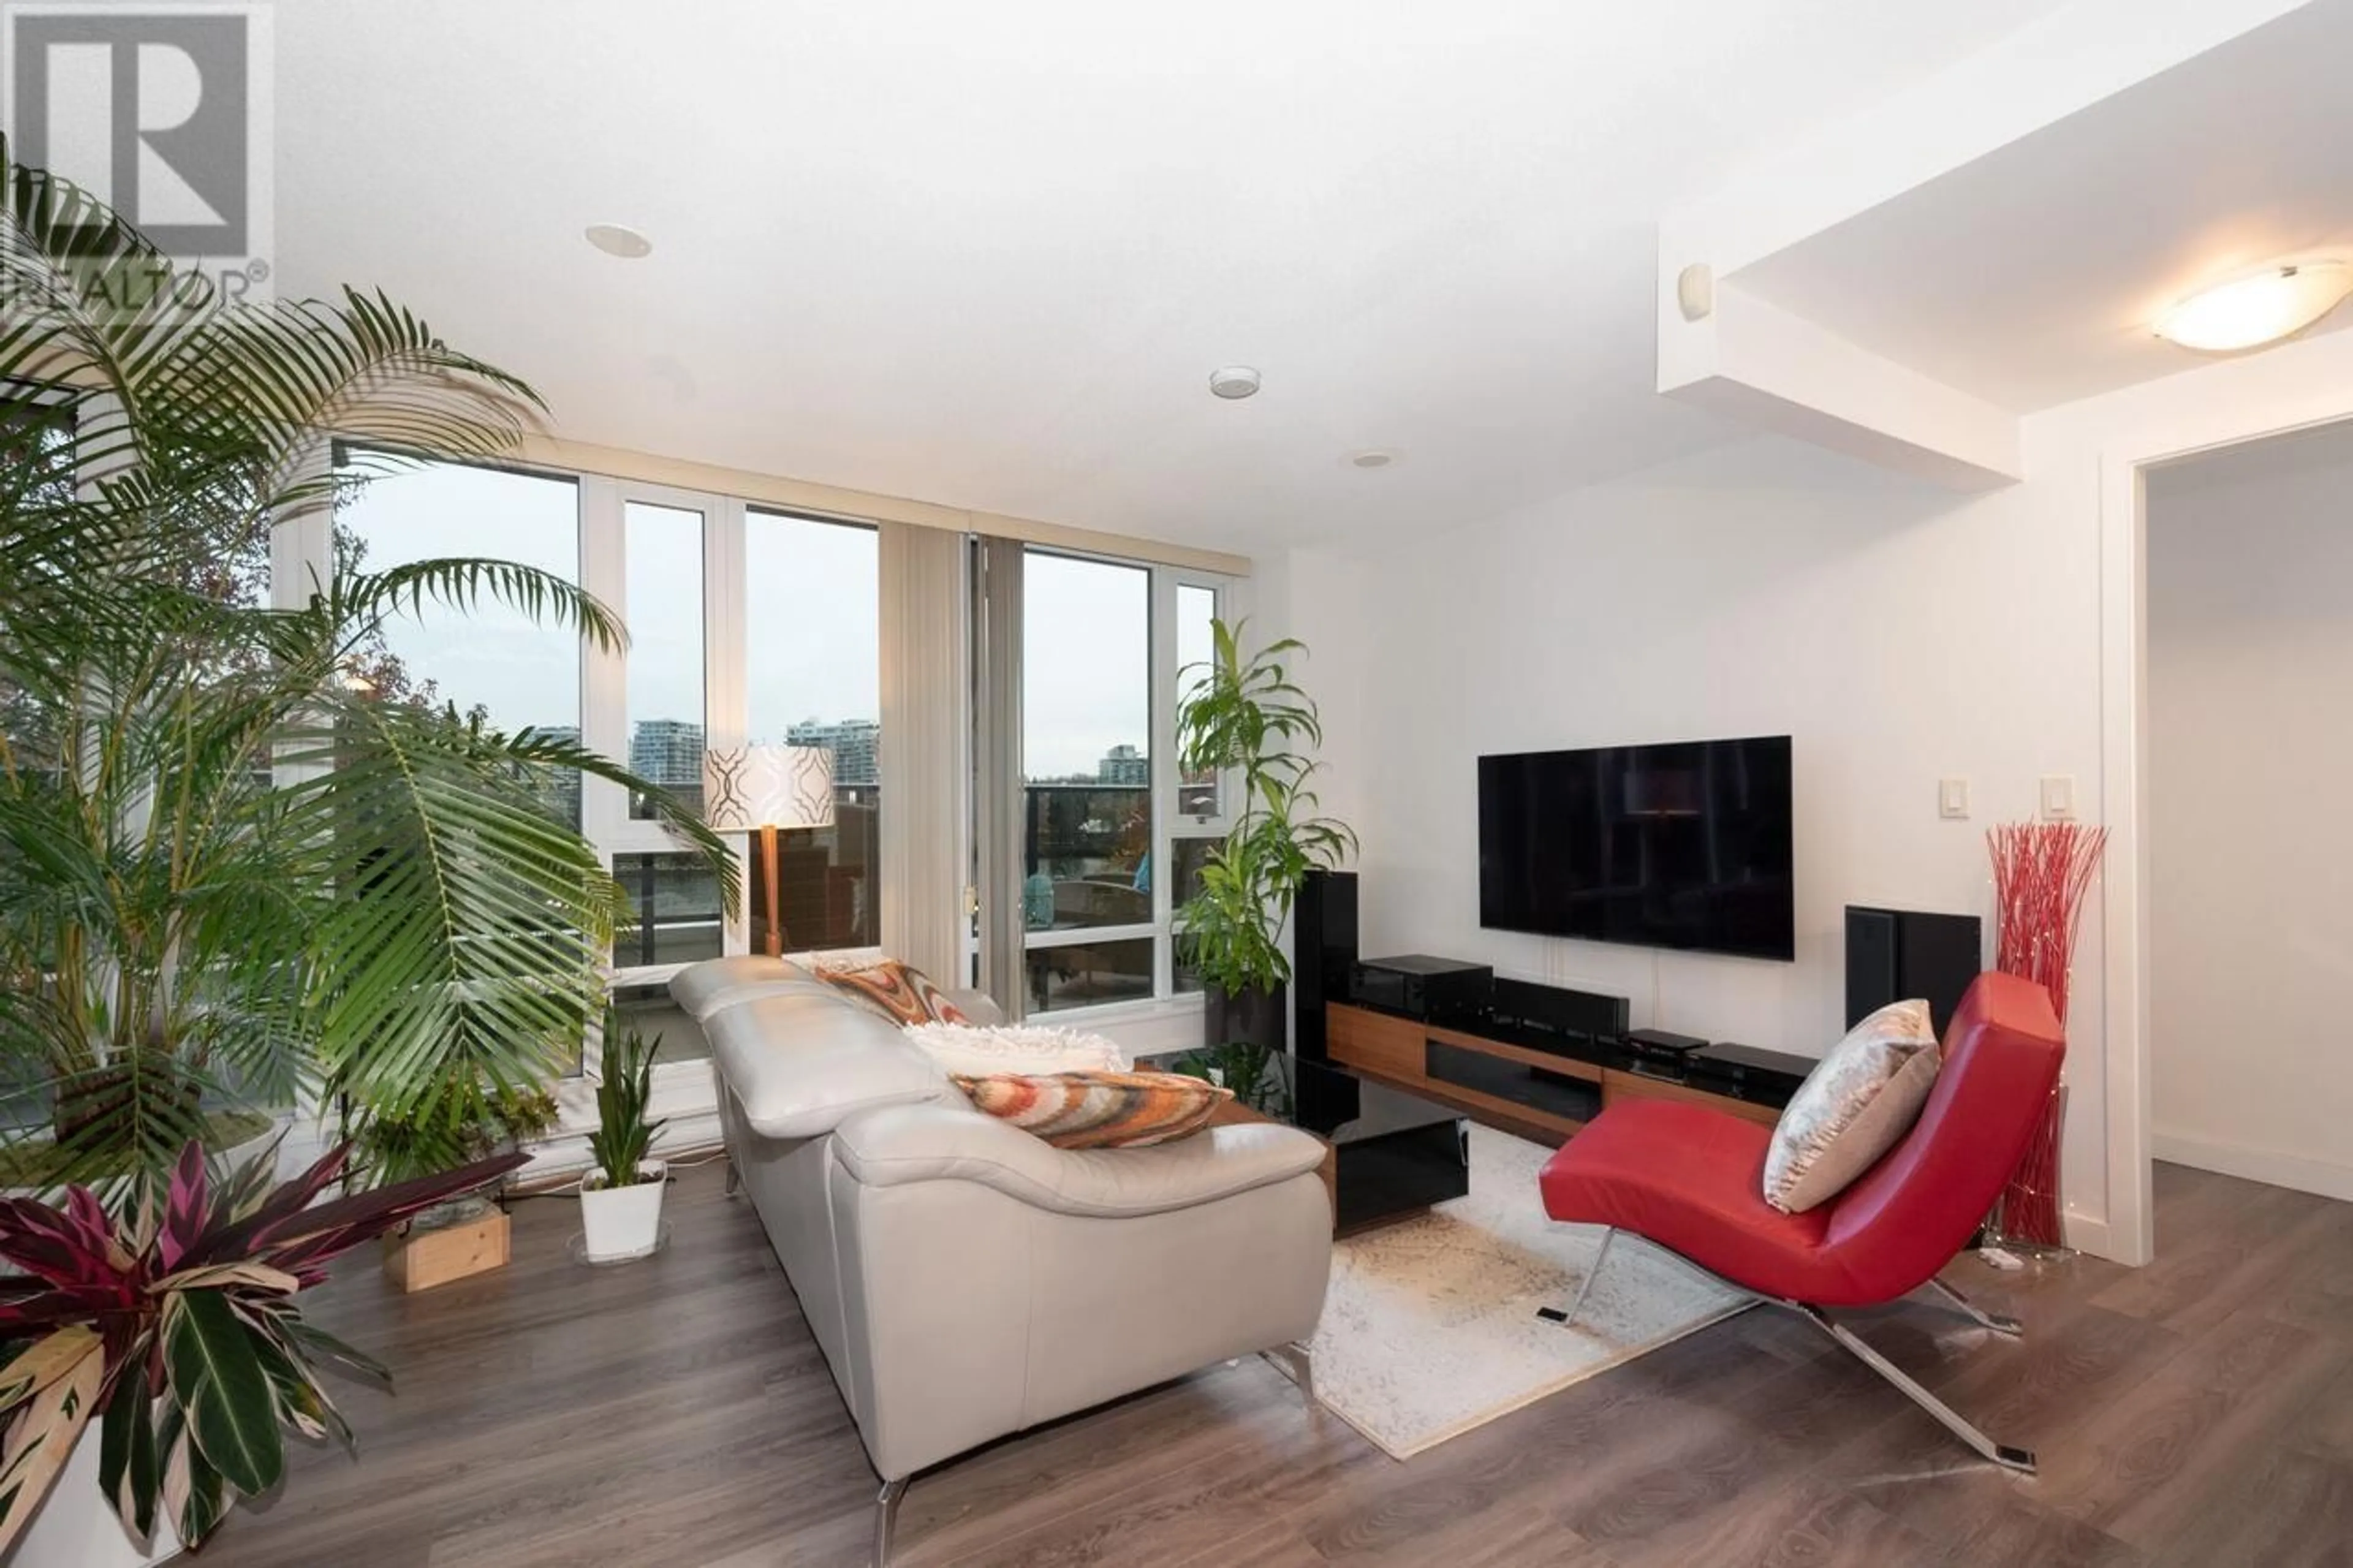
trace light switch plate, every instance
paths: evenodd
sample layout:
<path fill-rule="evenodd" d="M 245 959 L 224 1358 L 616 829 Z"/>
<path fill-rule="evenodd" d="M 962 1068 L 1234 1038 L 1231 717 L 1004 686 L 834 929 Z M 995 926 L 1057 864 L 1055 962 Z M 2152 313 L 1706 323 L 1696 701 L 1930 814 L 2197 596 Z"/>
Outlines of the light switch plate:
<path fill-rule="evenodd" d="M 1955 820 L 1968 819 L 1969 814 L 1969 785 L 1967 778 L 1946 778 L 1939 781 L 1938 805 L 1940 818 Z"/>
<path fill-rule="evenodd" d="M 2071 775 L 2044 775 L 2041 780 L 2040 795 L 2042 816 L 2045 820 L 2055 821 L 2072 820 L 2075 817 L 2074 782 Z"/>

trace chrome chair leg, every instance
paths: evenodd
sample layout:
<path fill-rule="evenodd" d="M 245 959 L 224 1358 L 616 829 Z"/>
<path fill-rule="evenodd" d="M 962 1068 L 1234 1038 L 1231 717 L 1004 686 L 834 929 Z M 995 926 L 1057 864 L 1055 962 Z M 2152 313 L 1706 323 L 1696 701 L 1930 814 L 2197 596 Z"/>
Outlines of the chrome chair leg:
<path fill-rule="evenodd" d="M 908 1477 L 883 1481 L 878 1497 L 873 1563 L 873 1568 L 889 1568 L 892 1547 L 898 1509 L 908 1485 Z"/>
<path fill-rule="evenodd" d="M 2036 1473 L 2036 1458 L 2031 1450 L 1996 1443 L 1845 1327 L 1831 1319 L 1820 1308 L 1806 1303 L 1782 1300 L 1781 1304 L 1806 1318 L 1980 1455 L 1997 1465 L 2029 1475 Z"/>
<path fill-rule="evenodd" d="M 1958 1290 L 1939 1279 L 1932 1277 L 1928 1283 L 1952 1306 L 1988 1330 L 2009 1338 L 2022 1337 L 2023 1324 L 2014 1317 L 1990 1312 L 1978 1306 Z"/>
<path fill-rule="evenodd" d="M 724 1156 L 726 1168 L 723 1180 L 723 1197 L 733 1199 L 742 1190 L 742 1180 L 739 1169 L 732 1153 Z"/>
<path fill-rule="evenodd" d="M 1565 1327 L 1573 1324 L 1581 1312 L 1600 1275 L 1617 1232 L 1616 1226 L 1606 1227 L 1602 1242 L 1570 1308 L 1564 1313 L 1555 1309 L 1540 1309 L 1538 1316 Z"/>

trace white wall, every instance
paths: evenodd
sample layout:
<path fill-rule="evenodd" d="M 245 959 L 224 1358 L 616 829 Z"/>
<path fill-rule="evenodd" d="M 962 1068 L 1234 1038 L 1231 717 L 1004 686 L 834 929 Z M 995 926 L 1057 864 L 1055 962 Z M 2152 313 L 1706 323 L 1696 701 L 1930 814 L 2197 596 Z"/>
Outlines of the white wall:
<path fill-rule="evenodd" d="M 2152 474 L 2147 484 L 2147 603 L 2150 1042 L 2155 1149 L 2162 1158 L 2353 1199 L 2353 1052 L 2343 1022 L 2353 986 L 2353 815 L 2340 799 L 2353 773 L 2353 726 L 2345 721 L 2353 665 L 2353 426 L 2261 443 Z"/>
<path fill-rule="evenodd" d="M 1986 495 L 1960 496 L 1771 437 L 1572 493 L 1498 521 L 1436 520 L 1424 535 L 1293 557 L 1266 628 L 1305 637 L 1331 719 L 1332 800 L 1350 811 L 1365 839 L 1364 936 L 1370 950 L 1422 950 L 1489 960 L 1507 973 L 1593 986 L 1632 997 L 1637 1021 L 1814 1055 L 1836 1039 L 1841 1016 L 1841 906 L 1861 901 L 1991 914 L 1984 830 L 2033 813 L 2041 774 L 2072 775 L 2081 816 L 2097 821 L 2103 801 L 2103 459 L 2194 446 L 2217 416 L 2283 426 L 2353 410 L 2353 334 L 2340 332 L 2047 412 L 2024 422 L 2026 482 Z M 1778 731 L 1795 737 L 1799 956 L 1788 965 L 1485 933 L 1476 926 L 1474 758 L 1482 752 Z M 2109 1142 L 2102 912 L 2094 893 L 2074 972 L 2063 1185 L 2075 1244 L 2108 1251 Z M 1936 780 L 1968 776 L 1975 807 L 1967 823 L 1938 818 Z"/>

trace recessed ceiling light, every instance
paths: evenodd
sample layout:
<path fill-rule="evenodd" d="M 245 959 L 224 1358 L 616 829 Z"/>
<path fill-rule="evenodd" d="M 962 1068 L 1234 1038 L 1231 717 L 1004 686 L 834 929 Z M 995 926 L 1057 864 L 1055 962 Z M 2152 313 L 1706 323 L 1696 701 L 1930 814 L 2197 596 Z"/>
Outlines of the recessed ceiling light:
<path fill-rule="evenodd" d="M 2208 352 L 2231 352 L 2253 348 L 2285 338 L 2322 320 L 2353 291 L 2353 268 L 2333 259 L 2280 267 L 2193 295 L 2167 310 L 2155 326 L 2158 335 L 2188 348 Z"/>
<path fill-rule="evenodd" d="M 1218 398 L 1229 400 L 1241 400 L 1255 395 L 1261 389 L 1261 380 L 1260 372 L 1249 366 L 1228 366 L 1213 372 L 1209 379 L 1209 388 Z"/>
<path fill-rule="evenodd" d="M 1398 460 L 1399 454 L 1392 450 L 1375 448 L 1359 451 L 1350 455 L 1347 460 L 1353 466 L 1361 469 L 1378 469 L 1390 466 Z"/>
<path fill-rule="evenodd" d="M 649 254 L 652 248 L 651 241 L 638 230 L 621 225 L 600 223 L 589 226 L 585 232 L 588 242 L 597 249 L 614 257 L 628 259 L 642 258 Z"/>

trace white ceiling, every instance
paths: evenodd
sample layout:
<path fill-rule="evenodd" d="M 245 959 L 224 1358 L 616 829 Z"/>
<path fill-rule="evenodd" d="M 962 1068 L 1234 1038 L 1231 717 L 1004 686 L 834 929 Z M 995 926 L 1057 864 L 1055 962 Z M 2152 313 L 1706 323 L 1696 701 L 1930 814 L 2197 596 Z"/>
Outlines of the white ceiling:
<path fill-rule="evenodd" d="M 2197 366 L 2203 358 L 2152 336 L 2153 320 L 2178 299 L 2283 258 L 2353 258 L 2353 116 L 2345 77 L 2353 58 L 2353 0 L 2319 0 L 1742 269 L 1740 286 L 1852 341 L 2008 409 L 2031 411 Z M 2316 331 L 2353 327 L 2353 308 L 2343 308 Z"/>
<path fill-rule="evenodd" d="M 1240 550 L 1476 517 L 1730 437 L 1734 428 L 1653 395 L 1651 298 L 1656 217 L 1732 176 L 1745 154 L 1884 98 L 2055 6 L 2055 0 L 1892 5 L 1884 0 L 1577 0 L 1122 5 L 1093 0 L 862 0 L 857 5 L 739 0 L 304 0 L 278 8 L 278 250 L 285 291 L 382 285 L 460 344 L 521 373 L 548 395 L 566 437 L 978 509 Z M 649 261 L 615 262 L 581 239 L 591 221 L 634 224 L 656 242 Z M 1213 401 L 1206 376 L 1229 362 L 1261 367 L 1267 389 L 1247 404 Z M 1346 467 L 1348 451 L 1378 445 L 1405 457 L 1378 473 Z"/>

